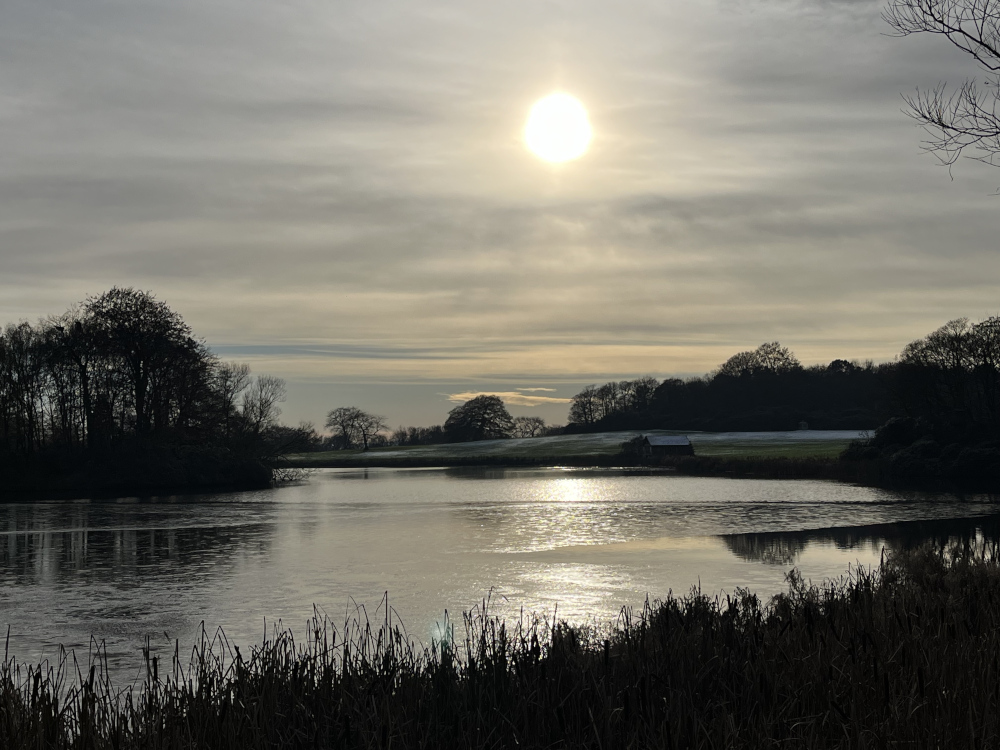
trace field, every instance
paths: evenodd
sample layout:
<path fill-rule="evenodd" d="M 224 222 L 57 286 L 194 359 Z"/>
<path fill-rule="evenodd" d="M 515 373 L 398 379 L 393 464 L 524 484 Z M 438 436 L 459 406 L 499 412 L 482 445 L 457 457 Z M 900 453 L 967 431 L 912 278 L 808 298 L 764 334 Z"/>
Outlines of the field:
<path fill-rule="evenodd" d="M 301 454 L 289 457 L 294 466 L 314 468 L 363 465 L 386 466 L 420 463 L 424 465 L 460 463 L 470 463 L 480 458 L 489 463 L 551 461 L 557 464 L 561 458 L 579 463 L 588 459 L 605 463 L 619 453 L 623 442 L 641 434 L 670 435 L 687 435 L 691 440 L 697 455 L 708 457 L 743 458 L 832 458 L 839 454 L 858 433 L 851 431 L 737 432 L 728 433 L 686 432 L 656 430 L 643 433 L 636 431 L 595 433 L 533 438 L 483 441 L 454 444 L 381 448 L 368 451 L 332 451 Z"/>

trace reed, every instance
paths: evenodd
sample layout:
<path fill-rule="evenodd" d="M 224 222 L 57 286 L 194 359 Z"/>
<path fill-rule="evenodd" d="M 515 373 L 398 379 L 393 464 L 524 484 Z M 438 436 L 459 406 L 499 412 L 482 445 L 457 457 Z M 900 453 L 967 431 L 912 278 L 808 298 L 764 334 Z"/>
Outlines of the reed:
<path fill-rule="evenodd" d="M 765 604 L 749 591 L 714 598 L 697 591 L 627 610 L 604 632 L 533 620 L 507 623 L 492 617 L 485 606 L 464 618 L 464 637 L 455 643 L 452 630 L 425 648 L 388 620 L 376 627 L 359 617 L 338 627 L 317 615 L 303 641 L 281 630 L 245 655 L 223 637 L 203 637 L 186 665 L 176 654 L 167 669 L 147 654 L 147 679 L 134 690 L 116 691 L 97 662 L 84 669 L 65 656 L 53 666 L 19 666 L 9 657 L 0 669 L 0 747 L 15 748 L 529 748 L 986 748 L 1000 746 L 1000 567 L 996 549 L 970 546 L 944 553 L 928 549 L 888 556 L 876 570 L 857 569 L 838 581 L 815 588 L 792 573 L 787 592 Z"/>

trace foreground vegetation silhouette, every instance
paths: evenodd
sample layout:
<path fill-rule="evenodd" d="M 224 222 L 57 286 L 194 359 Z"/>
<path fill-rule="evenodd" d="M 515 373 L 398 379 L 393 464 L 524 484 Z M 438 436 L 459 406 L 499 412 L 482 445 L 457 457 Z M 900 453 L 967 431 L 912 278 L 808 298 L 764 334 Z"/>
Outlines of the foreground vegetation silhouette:
<path fill-rule="evenodd" d="M 927 548 L 890 557 L 876 570 L 856 570 L 840 582 L 812 588 L 792 573 L 788 592 L 765 605 L 746 590 L 721 599 L 696 592 L 623 613 L 608 632 L 535 622 L 511 627 L 483 613 L 465 617 L 466 639 L 459 647 L 448 637 L 424 649 L 388 621 L 380 628 L 358 619 L 339 630 L 317 616 L 303 643 L 281 631 L 245 656 L 221 636 L 202 640 L 187 667 L 176 656 L 169 670 L 147 655 L 147 681 L 135 690 L 117 692 L 97 665 L 77 669 L 70 659 L 51 665 L 19 667 L 9 656 L 0 669 L 0 746 L 7 748 L 429 748 L 601 748 L 652 747 L 733 748 L 992 747 L 1000 743 L 1000 682 L 996 679 L 1000 646 L 1000 569 L 996 548 L 972 545 L 946 552 Z"/>

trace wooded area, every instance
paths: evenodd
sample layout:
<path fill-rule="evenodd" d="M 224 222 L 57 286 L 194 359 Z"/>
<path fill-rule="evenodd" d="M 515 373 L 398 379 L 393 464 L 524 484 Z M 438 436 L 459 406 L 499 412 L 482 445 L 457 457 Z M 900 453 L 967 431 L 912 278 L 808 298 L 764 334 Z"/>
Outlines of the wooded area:
<path fill-rule="evenodd" d="M 283 380 L 265 375 L 253 377 L 247 365 L 219 361 L 175 311 L 149 293 L 129 288 L 115 288 L 36 325 L 25 322 L 8 325 L 0 334 L 0 468 L 8 485 L 17 486 L 29 477 L 47 484 L 58 476 L 76 475 L 73 485 L 180 484 L 260 484 L 270 481 L 275 457 L 301 437 L 296 430 L 279 427 L 277 420 L 286 389 Z"/>
<path fill-rule="evenodd" d="M 952 437 L 988 437 L 1000 430 L 1000 318 L 990 318 L 975 324 L 962 317 L 907 345 L 895 361 L 879 364 L 838 359 L 827 364 L 803 367 L 793 353 L 775 341 L 734 355 L 712 372 L 701 378 L 656 380 L 649 377 L 589 386 L 573 397 L 567 431 L 599 431 L 632 429 L 661 429 L 727 431 L 796 430 L 805 424 L 812 429 L 844 429 L 873 430 L 893 417 L 920 420 Z"/>

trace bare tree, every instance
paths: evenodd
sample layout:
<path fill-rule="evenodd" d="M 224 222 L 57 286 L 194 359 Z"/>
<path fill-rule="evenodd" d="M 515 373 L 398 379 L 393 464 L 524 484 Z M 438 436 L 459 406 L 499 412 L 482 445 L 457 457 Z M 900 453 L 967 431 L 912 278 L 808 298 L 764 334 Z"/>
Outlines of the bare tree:
<path fill-rule="evenodd" d="M 951 44 L 971 56 L 988 75 L 987 91 L 970 79 L 950 94 L 943 84 L 905 97 L 909 115 L 924 125 L 929 135 L 926 145 L 927 150 L 936 154 L 943 164 L 952 165 L 967 148 L 979 153 L 975 159 L 997 167 L 1000 154 L 1000 25 L 1000 5 L 994 0 L 889 0 L 882 16 L 900 37 L 924 32 L 944 36 Z"/>
<path fill-rule="evenodd" d="M 250 368 L 248 364 L 227 362 L 219 365 L 213 373 L 213 385 L 216 396 L 220 420 L 224 437 L 228 439 L 232 436 L 237 415 L 239 398 L 251 383 Z"/>
<path fill-rule="evenodd" d="M 286 387 L 283 379 L 267 375 L 261 375 L 254 380 L 243 396 L 242 412 L 248 431 L 255 436 L 261 435 L 264 430 L 274 426 L 281 412 L 277 404 L 285 400 Z"/>
<path fill-rule="evenodd" d="M 355 407 L 338 407 L 328 413 L 325 426 L 334 431 L 334 437 L 339 443 L 341 448 L 347 449 L 356 445 L 359 439 L 356 423 L 361 410 Z"/>
<path fill-rule="evenodd" d="M 513 419 L 513 429 L 512 433 L 514 438 L 532 438 L 543 434 L 546 426 L 544 419 L 536 416 L 518 416 Z"/>
<path fill-rule="evenodd" d="M 363 446 L 363 450 L 367 451 L 373 438 L 382 430 L 387 429 L 388 425 L 386 421 L 385 417 L 357 410 L 360 412 L 356 423 L 357 432 L 361 439 Z"/>
<path fill-rule="evenodd" d="M 369 413 L 355 407 L 339 407 L 330 411 L 327 416 L 326 427 L 334 430 L 343 448 L 350 448 L 360 443 L 363 450 L 368 450 L 372 438 L 382 430 L 387 429 L 387 422 L 383 416 Z"/>
<path fill-rule="evenodd" d="M 569 421 L 574 423 L 587 425 L 595 423 L 600 417 L 598 414 L 598 401 L 597 390 L 594 385 L 588 385 L 580 392 L 572 397 L 572 403 L 569 414 Z"/>

